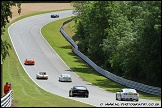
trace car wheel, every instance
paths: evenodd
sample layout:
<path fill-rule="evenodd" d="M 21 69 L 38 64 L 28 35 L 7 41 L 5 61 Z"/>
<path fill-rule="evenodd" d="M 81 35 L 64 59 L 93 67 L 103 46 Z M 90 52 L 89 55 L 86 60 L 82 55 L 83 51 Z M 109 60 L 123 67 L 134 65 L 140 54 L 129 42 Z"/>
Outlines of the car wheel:
<path fill-rule="evenodd" d="M 122 101 L 122 98 L 120 94 L 119 97 L 119 101 Z"/>
<path fill-rule="evenodd" d="M 116 93 L 116 100 L 118 100 L 117 95 Z"/>
<path fill-rule="evenodd" d="M 71 97 L 70 91 L 69 93 L 69 97 Z"/>
<path fill-rule="evenodd" d="M 74 97 L 73 93 L 71 93 L 71 97 Z"/>
<path fill-rule="evenodd" d="M 87 98 L 88 98 L 88 95 L 84 96 Z"/>

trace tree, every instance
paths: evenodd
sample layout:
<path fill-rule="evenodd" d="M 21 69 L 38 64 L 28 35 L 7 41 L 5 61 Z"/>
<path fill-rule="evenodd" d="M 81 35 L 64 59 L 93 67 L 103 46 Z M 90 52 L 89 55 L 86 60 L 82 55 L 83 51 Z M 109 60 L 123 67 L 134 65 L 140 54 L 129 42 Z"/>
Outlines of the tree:
<path fill-rule="evenodd" d="M 79 40 L 79 44 L 82 50 L 87 55 L 98 65 L 110 71 L 115 74 L 128 79 L 140 82 L 151 85 L 157 86 L 161 86 L 161 44 L 161 1 L 101 1 L 88 1 L 84 2 L 80 1 L 78 2 L 74 2 L 75 11 L 79 13 L 77 17 L 76 26 L 76 35 Z"/>
<path fill-rule="evenodd" d="M 142 76 L 149 84 L 156 84 L 155 86 L 161 85 L 161 47 L 161 1 L 145 1 L 143 6 L 144 12 L 140 14 L 142 15 L 144 20 L 141 22 L 144 22 L 139 25 L 143 28 L 138 30 L 138 36 L 139 36 L 138 40 L 139 52 L 140 50 L 138 58 L 140 59 L 139 63 L 141 70 L 141 71 L 138 76 Z"/>
<path fill-rule="evenodd" d="M 8 17 L 12 18 L 12 14 L 11 9 L 13 6 L 17 6 L 18 8 L 18 12 L 20 15 L 21 11 L 21 4 L 19 0 L 19 2 L 17 1 L 18 2 L 14 1 L 1 1 L 1 53 L 2 61 L 4 61 L 7 56 L 8 54 L 9 56 L 9 49 L 11 49 L 11 45 L 5 40 L 2 39 L 3 33 L 5 32 L 5 28 L 6 24 L 8 24 L 10 22 L 8 18 L 10 18 Z"/>

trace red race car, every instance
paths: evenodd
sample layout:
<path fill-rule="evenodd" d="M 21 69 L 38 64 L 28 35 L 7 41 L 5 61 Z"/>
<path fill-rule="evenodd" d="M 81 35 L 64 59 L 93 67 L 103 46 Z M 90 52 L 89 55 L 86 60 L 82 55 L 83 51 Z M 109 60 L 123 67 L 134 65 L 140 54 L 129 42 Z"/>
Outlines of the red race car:
<path fill-rule="evenodd" d="M 35 65 L 35 63 L 34 59 L 28 58 L 30 59 L 26 59 L 25 61 L 25 65 Z"/>

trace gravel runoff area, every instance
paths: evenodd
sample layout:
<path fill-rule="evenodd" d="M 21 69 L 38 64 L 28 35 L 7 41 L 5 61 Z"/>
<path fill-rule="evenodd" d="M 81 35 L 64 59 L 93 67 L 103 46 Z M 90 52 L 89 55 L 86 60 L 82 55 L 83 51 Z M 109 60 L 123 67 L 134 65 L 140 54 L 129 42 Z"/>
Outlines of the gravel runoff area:
<path fill-rule="evenodd" d="M 21 12 L 19 16 L 18 12 L 18 8 L 17 6 L 13 6 L 11 10 L 12 12 L 12 19 L 9 18 L 10 22 L 11 21 L 15 19 L 24 15 L 38 12 L 49 11 L 54 10 L 69 9 L 73 9 L 73 5 L 72 7 L 71 3 L 22 3 L 21 6 Z"/>
<path fill-rule="evenodd" d="M 12 17 L 11 19 L 9 18 L 10 21 L 12 21 L 17 18 L 25 15 L 38 12 L 49 11 L 55 10 L 68 9 L 73 9 L 73 5 L 72 7 L 71 3 L 22 3 L 21 6 L 21 12 L 19 16 L 18 12 L 18 8 L 17 6 L 13 6 L 11 10 L 12 12 Z M 17 101 L 18 100 L 13 100 L 12 103 L 11 107 L 16 107 Z"/>

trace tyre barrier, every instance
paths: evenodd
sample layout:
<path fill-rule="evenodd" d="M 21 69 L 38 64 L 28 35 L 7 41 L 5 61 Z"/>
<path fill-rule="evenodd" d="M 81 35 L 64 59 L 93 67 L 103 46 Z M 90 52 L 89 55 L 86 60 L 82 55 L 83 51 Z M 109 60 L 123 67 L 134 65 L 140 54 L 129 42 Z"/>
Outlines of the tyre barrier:
<path fill-rule="evenodd" d="M 13 90 L 10 90 L 8 93 L 1 98 L 1 107 L 11 107 L 13 96 Z"/>

